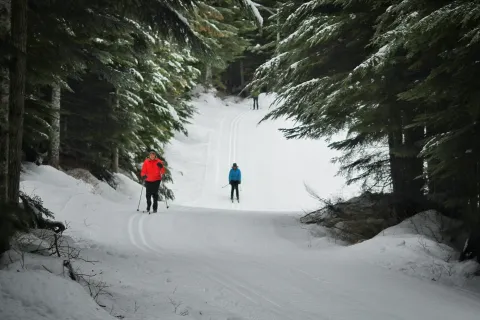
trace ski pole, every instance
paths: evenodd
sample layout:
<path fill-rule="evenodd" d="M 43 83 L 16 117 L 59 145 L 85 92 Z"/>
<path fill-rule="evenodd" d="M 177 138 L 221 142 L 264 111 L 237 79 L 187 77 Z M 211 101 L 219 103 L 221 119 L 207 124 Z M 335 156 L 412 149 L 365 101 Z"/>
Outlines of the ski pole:
<path fill-rule="evenodd" d="M 224 188 L 226 187 L 230 184 L 226 184 L 226 185 L 221 188 Z"/>
<path fill-rule="evenodd" d="M 144 187 L 142 183 L 142 185 L 141 192 L 137 208 L 137 211 L 139 211 L 139 208 L 143 192 L 143 187 Z"/>
<path fill-rule="evenodd" d="M 167 209 L 169 209 L 168 201 L 167 196 L 167 192 L 163 179 L 162 180 L 163 187 L 165 191 L 164 193 L 166 194 L 164 194 L 165 200 L 165 204 Z"/>

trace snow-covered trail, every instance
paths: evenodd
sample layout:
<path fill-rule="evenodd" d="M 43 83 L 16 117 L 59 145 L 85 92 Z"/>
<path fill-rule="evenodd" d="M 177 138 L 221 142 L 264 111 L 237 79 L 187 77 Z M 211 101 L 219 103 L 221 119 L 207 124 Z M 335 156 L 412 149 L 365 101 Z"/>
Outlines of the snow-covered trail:
<path fill-rule="evenodd" d="M 198 314 L 194 319 L 238 319 L 276 319 L 280 320 L 307 319 L 446 319 L 457 317 L 464 319 L 477 319 L 480 308 L 480 297 L 436 284 L 422 281 L 384 269 L 369 262 L 345 248 L 335 247 L 313 250 L 308 245 L 308 235 L 298 224 L 294 217 L 287 215 L 198 210 L 177 207 L 175 213 L 152 216 L 137 214 L 130 219 L 131 231 L 130 236 L 139 252 L 137 258 L 145 267 L 145 261 L 153 269 L 157 260 L 159 271 L 148 270 L 145 281 L 162 287 L 162 292 L 170 292 L 170 300 L 183 302 L 183 306 L 191 315 Z M 164 293 L 156 293 L 151 300 L 164 298 Z M 159 311 L 154 307 L 147 313 L 152 315 Z"/>
<path fill-rule="evenodd" d="M 97 274 L 97 279 L 107 282 L 111 296 L 102 297 L 102 302 L 112 314 L 122 315 L 124 319 L 265 320 L 375 320 L 448 319 L 477 320 L 480 313 L 480 298 L 475 293 L 431 281 L 429 274 L 416 278 L 400 273 L 404 266 L 428 271 L 429 256 L 419 250 L 418 238 L 410 233 L 375 239 L 347 248 L 336 245 L 325 238 L 313 237 L 314 228 L 299 224 L 297 211 L 318 205 L 304 192 L 303 181 L 311 184 L 321 196 L 327 197 L 340 191 L 344 180 L 334 177 L 336 168 L 329 161 L 331 156 L 325 143 L 316 141 L 286 141 L 277 130 L 279 123 L 256 124 L 267 110 L 250 111 L 250 101 L 235 104 L 231 100 L 221 101 L 209 95 L 204 95 L 205 103 L 190 130 L 190 137 L 178 136 L 167 149 L 167 158 L 173 170 L 177 200 L 168 210 L 160 202 L 159 213 L 150 215 L 136 212 L 140 185 L 119 174 L 119 187 L 115 191 L 102 183 L 92 187 L 50 167 L 29 165 L 23 177 L 22 190 L 40 196 L 58 219 L 69 223 L 68 234 L 83 248 L 82 255 L 98 262 L 93 265 L 75 261 L 83 269 Z M 231 205 L 226 187 L 228 171 L 232 162 L 238 162 L 243 176 L 241 204 Z M 387 268 L 380 266 L 379 261 L 388 261 Z"/>
<path fill-rule="evenodd" d="M 320 196 L 327 197 L 340 195 L 349 196 L 357 190 L 357 186 L 345 187 L 344 177 L 336 177 L 337 167 L 331 163 L 331 159 L 336 155 L 324 141 L 302 140 L 286 140 L 278 129 L 292 126 L 291 122 L 278 120 L 259 123 L 269 110 L 268 107 L 275 97 L 262 94 L 260 98 L 260 110 L 251 110 L 251 98 L 236 102 L 232 97 L 222 100 L 214 97 L 210 94 L 203 94 L 194 103 L 199 110 L 193 124 L 188 126 L 189 137 L 178 134 L 171 144 L 166 146 L 166 155 L 173 169 L 173 178 L 175 183 L 171 186 L 177 198 L 176 203 L 186 206 L 243 210 L 271 211 L 275 212 L 284 211 L 291 212 L 315 208 L 318 204 L 305 190 L 304 182 L 314 189 Z M 238 164 L 242 172 L 241 197 L 241 203 L 233 205 L 229 202 L 230 190 L 228 183 L 228 172 L 233 162 Z"/>

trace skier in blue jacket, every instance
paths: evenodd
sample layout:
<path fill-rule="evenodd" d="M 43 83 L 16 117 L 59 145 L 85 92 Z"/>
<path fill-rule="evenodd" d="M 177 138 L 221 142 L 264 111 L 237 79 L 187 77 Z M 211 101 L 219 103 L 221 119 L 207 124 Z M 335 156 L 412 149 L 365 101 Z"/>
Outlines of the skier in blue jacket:
<path fill-rule="evenodd" d="M 237 201 L 239 201 L 239 184 L 241 184 L 241 172 L 236 163 L 233 163 L 231 170 L 230 168 L 229 177 L 229 183 L 231 186 L 231 199 L 233 202 L 234 189 L 236 192 Z"/>

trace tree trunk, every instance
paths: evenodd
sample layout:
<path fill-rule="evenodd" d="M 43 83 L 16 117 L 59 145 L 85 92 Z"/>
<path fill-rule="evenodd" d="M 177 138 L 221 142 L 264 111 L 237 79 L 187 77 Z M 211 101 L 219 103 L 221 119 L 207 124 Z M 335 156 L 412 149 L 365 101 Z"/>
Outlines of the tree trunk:
<path fill-rule="evenodd" d="M 394 154 L 394 151 L 398 146 L 401 141 L 398 136 L 395 132 L 391 132 L 388 134 L 389 156 L 390 168 L 392 183 L 392 188 L 393 194 L 398 195 L 402 193 L 403 189 L 402 176 L 403 170 L 400 159 Z"/>
<path fill-rule="evenodd" d="M 25 93 L 26 71 L 26 63 L 27 58 L 26 54 L 27 32 L 27 0 L 16 0 L 12 3 L 11 26 L 11 35 L 13 48 L 13 52 L 10 73 L 10 99 L 9 122 L 10 133 L 9 152 L 9 182 L 8 199 L 13 204 L 17 204 L 19 200 L 19 193 L 23 131 Z"/>
<path fill-rule="evenodd" d="M 447 197 L 455 196 L 455 189 L 457 182 L 455 177 L 451 177 L 447 178 L 433 175 L 434 168 L 439 165 L 439 160 L 430 158 L 427 161 L 427 169 L 428 189 L 429 197 L 433 199 L 438 203 L 445 203 Z M 442 132 L 448 132 L 448 128 L 441 128 L 435 127 L 431 125 L 426 125 L 426 137 L 431 137 Z"/>
<path fill-rule="evenodd" d="M 118 173 L 119 169 L 119 150 L 117 142 L 114 142 L 112 148 L 112 164 L 111 168 L 114 173 Z M 118 90 L 117 88 L 113 96 L 113 101 L 111 102 L 112 106 L 112 110 L 114 115 L 120 111 L 120 102 Z M 119 139 L 115 136 L 115 140 Z"/>
<path fill-rule="evenodd" d="M 9 148 L 9 78 L 8 69 L 0 66 L 0 203 L 7 202 L 8 196 L 8 170 Z"/>
<path fill-rule="evenodd" d="M 112 170 L 114 173 L 118 173 L 119 169 L 119 151 L 118 147 L 114 147 L 113 149 L 112 160 Z"/>
<path fill-rule="evenodd" d="M 68 136 L 68 116 L 66 115 L 62 115 L 60 119 L 61 119 L 61 125 L 63 122 L 62 135 L 61 133 L 62 139 L 66 139 Z"/>
<path fill-rule="evenodd" d="M 389 114 L 388 125 L 388 144 L 389 148 L 390 168 L 391 173 L 393 194 L 395 195 L 399 195 L 403 194 L 404 190 L 404 186 L 403 173 L 404 170 L 402 160 L 396 153 L 402 144 L 401 117 L 401 115 L 395 103 L 391 103 L 391 104 L 387 106 Z"/>
<path fill-rule="evenodd" d="M 244 65 L 243 60 L 241 60 L 239 61 L 240 71 L 240 81 L 241 89 L 243 90 L 245 87 L 245 82 L 244 69 Z"/>
<path fill-rule="evenodd" d="M 403 123 L 404 131 L 404 148 L 408 151 L 408 155 L 405 159 L 405 175 L 404 179 L 406 183 L 406 192 L 408 196 L 413 199 L 417 199 L 423 196 L 422 188 L 424 187 L 424 177 L 423 179 L 424 167 L 423 158 L 419 157 L 419 154 L 421 150 L 421 140 L 424 139 L 424 128 L 420 126 L 404 128 L 407 126 L 411 125 L 414 121 L 416 109 L 412 108 L 412 106 L 406 106 L 404 113 L 404 125 Z"/>
<path fill-rule="evenodd" d="M 211 86 L 212 82 L 212 69 L 210 64 L 208 64 L 206 65 L 205 76 L 205 84 L 206 88 L 209 88 Z"/>
<path fill-rule="evenodd" d="M 0 61 L 0 203 L 7 202 L 8 198 L 8 170 L 9 148 L 9 99 L 10 81 L 8 65 L 8 56 L 3 56 Z M 0 39 L 8 39 L 10 32 L 10 17 L 11 15 L 10 0 L 0 0 Z"/>
<path fill-rule="evenodd" d="M 52 96 L 51 100 L 52 104 L 52 114 L 50 135 L 49 158 L 49 164 L 57 169 L 59 166 L 60 142 L 60 120 L 61 98 L 61 89 L 59 85 L 55 84 L 52 87 Z"/>

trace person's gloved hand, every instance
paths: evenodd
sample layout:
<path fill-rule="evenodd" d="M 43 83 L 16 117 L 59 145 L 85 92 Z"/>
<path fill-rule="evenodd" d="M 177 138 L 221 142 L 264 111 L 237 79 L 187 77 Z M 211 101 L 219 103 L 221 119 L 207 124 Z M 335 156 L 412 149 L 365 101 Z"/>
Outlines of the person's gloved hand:
<path fill-rule="evenodd" d="M 147 177 L 147 175 L 145 175 L 141 177 L 144 181 Z"/>
<path fill-rule="evenodd" d="M 162 163 L 158 162 L 157 165 L 160 169 L 164 167 Z"/>
<path fill-rule="evenodd" d="M 229 181 L 230 186 L 232 183 L 232 181 Z"/>
<path fill-rule="evenodd" d="M 241 184 L 241 181 L 239 181 L 238 184 Z"/>

